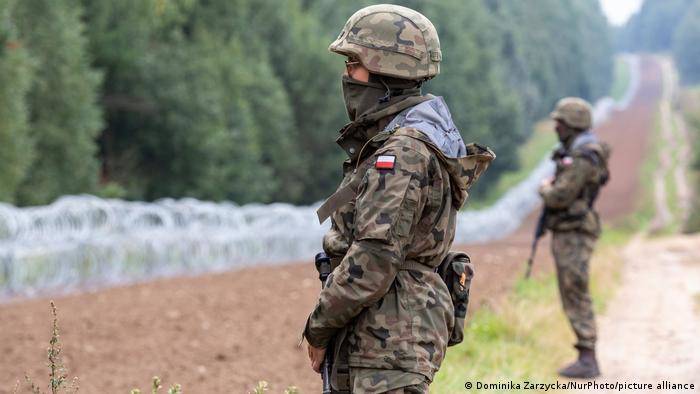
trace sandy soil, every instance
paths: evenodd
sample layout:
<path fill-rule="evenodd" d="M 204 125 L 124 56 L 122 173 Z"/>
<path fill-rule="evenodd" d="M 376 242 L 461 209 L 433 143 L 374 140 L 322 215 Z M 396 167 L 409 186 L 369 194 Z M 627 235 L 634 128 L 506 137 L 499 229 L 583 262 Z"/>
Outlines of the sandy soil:
<path fill-rule="evenodd" d="M 700 391 L 700 294 L 700 236 L 678 236 L 648 240 L 638 236 L 626 249 L 624 255 L 626 261 L 623 271 L 623 284 L 605 315 L 599 319 L 599 359 L 603 375 L 601 380 L 609 382 L 630 382 L 658 384 L 664 380 L 676 383 L 694 383 L 696 390 Z"/>
<path fill-rule="evenodd" d="M 319 288 L 316 271 L 310 263 L 245 269 L 228 273 L 188 278 L 177 278 L 77 295 L 65 296 L 56 300 L 59 310 L 65 361 L 71 375 L 80 376 L 82 393 L 125 393 L 133 387 L 147 388 L 151 376 L 160 375 L 166 383 L 180 382 L 190 393 L 246 393 L 259 380 L 269 380 L 273 392 L 282 392 L 285 386 L 295 384 L 307 393 L 319 391 L 319 377 L 308 368 L 305 351 L 296 347 L 302 326 L 315 301 Z M 629 109 L 615 115 L 597 131 L 614 149 L 611 162 L 612 180 L 602 193 L 598 206 L 605 220 L 615 221 L 634 210 L 639 189 L 638 172 L 647 147 L 647 141 L 660 91 L 660 66 L 651 59 L 643 59 L 641 89 Z M 46 378 L 45 351 L 50 334 L 50 319 L 48 299 L 32 299 L 0 305 L 0 392 L 9 392 L 25 372 L 39 380 Z M 509 290 L 515 277 L 522 275 L 534 220 L 534 214 L 517 233 L 502 241 L 466 247 L 477 267 L 477 276 L 472 293 L 474 300 L 472 307 L 497 300 Z M 541 243 L 534 274 L 550 269 L 552 265 L 547 241 Z"/>

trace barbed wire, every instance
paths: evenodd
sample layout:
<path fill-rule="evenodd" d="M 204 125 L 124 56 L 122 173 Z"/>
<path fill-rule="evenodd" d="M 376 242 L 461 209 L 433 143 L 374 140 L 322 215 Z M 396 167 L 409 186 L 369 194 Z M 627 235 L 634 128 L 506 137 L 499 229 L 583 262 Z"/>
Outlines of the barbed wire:
<path fill-rule="evenodd" d="M 65 196 L 46 206 L 20 208 L 0 202 L 0 295 L 5 298 L 19 294 L 29 296 L 49 292 L 53 293 L 141 281 L 157 277 L 220 271 L 263 263 L 270 264 L 310 259 L 321 247 L 321 240 L 329 225 L 319 226 L 315 212 L 320 203 L 309 206 L 295 206 L 283 203 L 238 205 L 228 202 L 215 203 L 191 199 L 164 199 L 149 203 L 100 198 L 88 195 Z M 508 191 L 493 206 L 480 210 L 466 210 L 458 214 L 455 242 L 461 244 L 491 241 L 509 236 L 540 203 L 537 190 L 542 179 L 553 174 L 554 165 L 546 156 L 527 178 Z M 628 54 L 624 59 L 629 64 L 630 80 L 626 95 L 618 102 L 606 97 L 595 104 L 594 117 L 596 124 L 602 123 L 615 110 L 621 110 L 629 105 L 639 86 L 639 58 Z"/>

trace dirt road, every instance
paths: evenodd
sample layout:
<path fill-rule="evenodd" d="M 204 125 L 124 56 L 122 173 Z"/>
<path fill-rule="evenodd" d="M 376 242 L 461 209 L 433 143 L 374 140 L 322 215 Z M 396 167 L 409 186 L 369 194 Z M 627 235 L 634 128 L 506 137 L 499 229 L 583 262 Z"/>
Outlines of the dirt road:
<path fill-rule="evenodd" d="M 190 278 L 178 278 L 100 291 L 96 293 L 67 296 L 56 300 L 59 309 L 66 362 L 71 374 L 81 378 L 81 393 L 124 393 L 134 386 L 147 387 L 151 376 L 160 375 L 166 383 L 179 382 L 191 393 L 245 393 L 259 380 L 268 380 L 276 394 L 292 383 L 306 393 L 318 391 L 320 378 L 308 368 L 305 351 L 296 347 L 301 328 L 316 299 L 319 286 L 316 273 L 311 263 L 245 269 L 233 272 Z M 605 219 L 616 220 L 634 210 L 639 188 L 638 172 L 647 148 L 647 140 L 660 93 L 660 73 L 658 64 L 649 59 L 643 59 L 640 91 L 629 109 L 616 114 L 596 131 L 615 149 L 610 165 L 614 176 L 602 193 L 598 206 Z M 10 389 L 26 372 L 40 379 L 46 377 L 45 350 L 51 332 L 48 299 L 34 299 L 0 306 L 0 393 Z M 472 307 L 497 300 L 509 290 L 515 277 L 522 274 L 528 252 L 533 218 L 508 239 L 488 244 L 465 247 L 477 265 L 477 276 L 472 293 L 475 298 Z M 541 246 L 535 271 L 552 269 L 546 242 Z"/>
<path fill-rule="evenodd" d="M 632 382 L 657 384 L 664 380 L 679 383 L 693 383 L 700 392 L 700 290 L 700 236 L 678 236 L 655 239 L 645 239 L 639 236 L 626 249 L 624 255 L 626 261 L 623 272 L 623 284 L 605 315 L 599 319 L 599 359 L 603 373 L 602 380 L 610 382 Z"/>
<path fill-rule="evenodd" d="M 604 316 L 599 320 L 600 330 L 599 357 L 603 373 L 602 380 L 610 382 L 632 382 L 657 384 L 665 381 L 684 384 L 695 383 L 696 391 L 700 391 L 700 284 L 700 236 L 679 235 L 653 239 L 641 232 L 625 249 L 621 288 Z M 687 215 L 690 195 L 685 173 L 690 158 L 688 134 L 681 116 L 673 110 L 672 103 L 677 87 L 677 81 L 670 61 L 662 60 L 663 93 L 660 105 L 661 137 L 664 145 L 654 177 L 654 196 L 656 213 L 649 229 L 651 234 L 669 227 L 674 219 L 668 204 L 670 200 L 677 201 L 681 211 L 677 218 L 683 220 Z M 665 187 L 668 177 L 675 181 L 676 187 L 672 189 Z M 677 166 L 671 165 L 674 153 L 678 158 Z M 675 190 L 677 195 L 668 195 L 668 190 Z M 678 129 L 674 133 L 674 124 Z"/>

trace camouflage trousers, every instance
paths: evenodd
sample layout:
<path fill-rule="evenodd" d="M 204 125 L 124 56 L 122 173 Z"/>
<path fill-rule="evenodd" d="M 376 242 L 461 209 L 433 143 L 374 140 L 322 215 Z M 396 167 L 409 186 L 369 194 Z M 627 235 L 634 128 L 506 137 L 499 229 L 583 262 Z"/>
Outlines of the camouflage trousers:
<path fill-rule="evenodd" d="M 589 265 L 596 237 L 589 234 L 576 231 L 568 231 L 560 232 L 554 231 L 552 237 L 552 251 L 556 265 L 559 289 L 563 308 L 577 338 L 576 348 L 594 349 L 596 340 L 596 329 L 591 297 L 589 291 Z"/>
<path fill-rule="evenodd" d="M 378 369 L 368 368 L 350 368 L 350 381 L 353 394 L 385 393 L 388 394 L 423 394 L 428 393 L 429 382 L 426 377 L 420 374 L 410 373 L 399 370 Z"/>

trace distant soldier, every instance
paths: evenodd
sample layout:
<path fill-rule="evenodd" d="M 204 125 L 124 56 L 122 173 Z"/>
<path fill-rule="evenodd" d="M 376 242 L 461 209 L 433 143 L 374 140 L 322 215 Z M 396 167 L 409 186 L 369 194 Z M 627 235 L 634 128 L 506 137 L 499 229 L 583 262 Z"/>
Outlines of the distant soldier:
<path fill-rule="evenodd" d="M 592 303 L 589 291 L 589 264 L 595 242 L 601 231 L 599 218 L 593 207 L 601 186 L 607 182 L 609 175 L 607 166 L 609 151 L 607 144 L 601 142 L 590 129 L 592 125 L 592 112 L 590 104 L 582 99 L 569 97 L 559 101 L 550 116 L 556 123 L 556 130 L 561 145 L 551 156 L 556 163 L 555 178 L 544 180 L 539 190 L 546 209 L 545 225 L 552 233 L 552 251 L 555 260 L 560 293 L 563 307 L 577 338 L 576 349 L 580 352 L 577 360 L 559 371 L 560 375 L 572 378 L 592 378 L 600 375 L 595 353 L 596 331 Z"/>
<path fill-rule="evenodd" d="M 465 146 L 442 97 L 421 94 L 421 83 L 439 74 L 442 56 L 436 29 L 426 17 L 411 9 L 394 5 L 377 5 L 364 8 L 352 15 L 329 50 L 346 57 L 346 71 L 342 78 L 343 95 L 350 123 L 341 130 L 337 142 L 349 157 L 343 164 L 344 178 L 338 189 L 319 210 L 319 220 L 331 219 L 331 228 L 324 238 L 323 247 L 334 268 L 307 323 L 304 334 L 309 343 L 308 350 L 313 370 L 319 371 L 327 348 L 333 349 L 333 392 L 372 393 L 425 393 L 444 357 L 457 318 L 450 292 L 436 269 L 447 255 L 455 234 L 456 214 L 467 198 L 467 191 L 495 156 L 486 148 L 473 144 Z"/>

